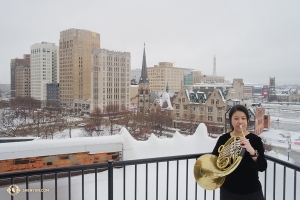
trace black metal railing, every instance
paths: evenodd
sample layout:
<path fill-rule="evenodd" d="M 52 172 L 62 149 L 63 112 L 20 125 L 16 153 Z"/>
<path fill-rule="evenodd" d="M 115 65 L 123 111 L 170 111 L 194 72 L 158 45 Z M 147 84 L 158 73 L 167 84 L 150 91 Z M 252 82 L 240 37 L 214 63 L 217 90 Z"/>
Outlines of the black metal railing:
<path fill-rule="evenodd" d="M 172 200 L 185 199 L 217 199 L 219 194 L 218 190 L 211 191 L 207 191 L 198 186 L 195 181 L 193 175 L 193 166 L 196 160 L 201 154 L 193 154 L 191 155 L 186 155 L 133 160 L 122 161 L 114 162 L 110 161 L 107 163 L 86 165 L 26 171 L 6 173 L 0 174 L 0 189 L 1 199 L 9 199 L 13 200 L 24 199 L 28 200 L 37 199 L 46 200 L 51 199 L 67 199 L 71 200 L 84 199 L 124 200 L 141 199 L 149 200 L 156 199 L 168 199 Z M 268 169 L 264 172 L 260 173 L 260 179 L 262 183 L 264 195 L 266 199 L 300 199 L 299 173 L 300 167 L 266 155 L 268 162 Z M 7 190 L 10 185 L 17 185 L 20 189 L 19 194 L 13 193 L 10 195 Z"/>

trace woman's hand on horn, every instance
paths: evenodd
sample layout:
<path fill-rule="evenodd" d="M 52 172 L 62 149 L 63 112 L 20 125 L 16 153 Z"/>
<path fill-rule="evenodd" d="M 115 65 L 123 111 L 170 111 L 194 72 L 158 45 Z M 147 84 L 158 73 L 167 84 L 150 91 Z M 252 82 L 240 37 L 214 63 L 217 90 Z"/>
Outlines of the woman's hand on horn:
<path fill-rule="evenodd" d="M 247 150 L 250 154 L 254 152 L 255 151 L 253 147 L 251 145 L 249 141 L 250 140 L 243 137 L 240 138 L 240 143 L 241 147 L 246 149 L 246 152 Z"/>

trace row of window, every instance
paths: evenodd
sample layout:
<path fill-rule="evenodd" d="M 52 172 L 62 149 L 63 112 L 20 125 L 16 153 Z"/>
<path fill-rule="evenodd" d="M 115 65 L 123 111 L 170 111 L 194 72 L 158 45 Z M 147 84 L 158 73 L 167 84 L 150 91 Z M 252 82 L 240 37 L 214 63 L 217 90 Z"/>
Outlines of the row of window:
<path fill-rule="evenodd" d="M 198 119 L 202 121 L 203 119 L 204 121 L 204 115 L 200 115 L 199 114 Z M 217 117 L 217 122 L 222 122 L 223 120 L 223 118 L 221 117 Z M 209 121 L 213 121 L 213 116 L 208 116 L 207 119 Z M 183 114 L 183 118 L 186 119 L 188 118 L 188 115 L 187 114 Z M 180 113 L 176 113 L 176 117 L 179 118 L 180 118 Z M 189 117 L 194 119 L 196 117 L 192 115 Z"/>

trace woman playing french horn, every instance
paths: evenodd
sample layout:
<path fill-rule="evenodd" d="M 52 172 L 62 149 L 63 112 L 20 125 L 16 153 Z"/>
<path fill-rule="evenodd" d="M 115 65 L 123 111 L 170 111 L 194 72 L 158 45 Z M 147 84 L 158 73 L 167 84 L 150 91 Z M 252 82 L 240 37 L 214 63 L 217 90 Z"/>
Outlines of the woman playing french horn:
<path fill-rule="evenodd" d="M 258 171 L 265 171 L 267 167 L 267 163 L 264 154 L 264 149 L 263 144 L 260 137 L 247 131 L 247 127 L 249 122 L 249 114 L 247 108 L 241 105 L 236 105 L 231 108 L 229 115 L 231 129 L 232 131 L 224 134 L 220 136 L 213 150 L 212 154 L 219 157 L 220 146 L 224 145 L 230 138 L 235 137 L 239 137 L 239 144 L 241 149 L 245 149 L 244 155 L 240 163 L 234 171 L 227 175 L 224 182 L 220 188 L 220 200 L 263 200 L 264 198 L 262 191 L 262 187 L 258 175 Z"/>

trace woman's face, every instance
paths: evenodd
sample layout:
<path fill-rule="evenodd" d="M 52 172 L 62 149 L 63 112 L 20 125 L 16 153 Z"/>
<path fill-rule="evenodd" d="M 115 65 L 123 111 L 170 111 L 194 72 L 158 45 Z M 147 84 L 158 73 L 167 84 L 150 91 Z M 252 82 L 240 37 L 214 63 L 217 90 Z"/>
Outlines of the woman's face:
<path fill-rule="evenodd" d="M 231 120 L 231 123 L 234 129 L 234 130 L 241 131 L 240 126 L 242 125 L 244 131 L 247 127 L 248 123 L 247 117 L 245 113 L 241 111 L 235 111 L 237 112 L 233 113 Z"/>

